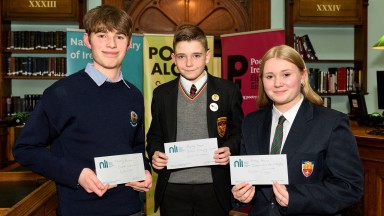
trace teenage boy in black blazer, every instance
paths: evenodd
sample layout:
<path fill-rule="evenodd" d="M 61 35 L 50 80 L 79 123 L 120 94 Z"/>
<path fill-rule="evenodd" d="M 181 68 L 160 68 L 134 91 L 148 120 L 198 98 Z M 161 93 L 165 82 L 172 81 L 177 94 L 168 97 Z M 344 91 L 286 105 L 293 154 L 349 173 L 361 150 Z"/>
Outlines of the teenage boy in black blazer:
<path fill-rule="evenodd" d="M 151 109 L 152 115 L 152 121 L 147 136 L 147 151 L 154 170 L 159 174 L 155 194 L 155 212 L 160 207 L 161 215 L 171 216 L 206 215 L 227 216 L 231 208 L 231 188 L 229 168 L 228 164 L 230 155 L 235 155 L 239 153 L 239 147 L 241 130 L 240 130 L 243 114 L 241 106 L 242 96 L 237 85 L 229 81 L 212 76 L 205 71 L 205 65 L 210 61 L 210 53 L 208 49 L 206 36 L 201 29 L 193 25 L 186 24 L 178 27 L 176 31 L 173 43 L 174 52 L 171 56 L 181 75 L 174 80 L 159 86 L 154 90 Z M 171 170 L 167 170 L 167 157 L 164 152 L 164 143 L 179 141 L 201 139 L 206 138 L 218 138 L 218 148 L 215 152 L 214 160 L 220 165 Z M 197 90 L 195 94 L 189 91 L 192 85 L 196 86 Z"/>

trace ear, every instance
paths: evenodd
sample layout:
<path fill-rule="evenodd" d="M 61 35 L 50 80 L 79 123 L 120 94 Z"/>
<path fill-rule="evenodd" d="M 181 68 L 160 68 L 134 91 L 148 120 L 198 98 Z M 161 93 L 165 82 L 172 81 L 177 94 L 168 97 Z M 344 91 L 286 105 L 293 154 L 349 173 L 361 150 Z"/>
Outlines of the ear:
<path fill-rule="evenodd" d="M 176 57 L 174 53 L 172 53 L 171 56 L 172 59 L 175 65 L 176 65 Z"/>
<path fill-rule="evenodd" d="M 91 44 L 89 35 L 86 33 L 84 33 L 84 35 L 83 39 L 86 46 L 90 49 L 91 49 Z"/>
<path fill-rule="evenodd" d="M 301 77 L 301 83 L 305 83 L 305 79 L 306 81 L 308 74 L 306 66 L 302 72 Z"/>
<path fill-rule="evenodd" d="M 131 37 L 127 46 L 127 51 L 129 49 L 132 43 L 132 37 Z"/>
<path fill-rule="evenodd" d="M 206 52 L 206 58 L 205 56 L 206 60 L 205 58 L 205 63 L 208 64 L 210 60 L 211 56 L 211 52 L 212 51 L 208 50 Z"/>

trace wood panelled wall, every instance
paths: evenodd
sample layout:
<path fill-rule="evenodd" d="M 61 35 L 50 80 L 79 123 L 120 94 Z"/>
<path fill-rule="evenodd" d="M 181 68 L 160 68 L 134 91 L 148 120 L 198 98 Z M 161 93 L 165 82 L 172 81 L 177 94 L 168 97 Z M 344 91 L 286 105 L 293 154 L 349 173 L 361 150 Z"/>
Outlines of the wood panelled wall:
<path fill-rule="evenodd" d="M 214 35 L 217 39 L 222 34 L 236 33 L 241 32 L 258 30 L 270 28 L 270 1 L 262 0 L 103 0 L 101 4 L 107 4 L 114 5 L 127 11 L 131 16 L 134 21 L 134 33 L 156 33 L 173 34 L 177 26 L 183 23 L 191 23 L 197 25 L 204 30 L 207 35 Z"/>

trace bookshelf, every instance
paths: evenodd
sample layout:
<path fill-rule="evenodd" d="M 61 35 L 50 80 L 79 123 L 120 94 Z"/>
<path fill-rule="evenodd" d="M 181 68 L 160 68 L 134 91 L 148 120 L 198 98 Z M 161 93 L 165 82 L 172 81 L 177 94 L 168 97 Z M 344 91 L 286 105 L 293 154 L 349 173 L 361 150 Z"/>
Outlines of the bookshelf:
<path fill-rule="evenodd" d="M 0 36 L 0 87 L 1 85 L 0 94 L 1 101 L 0 112 L 0 119 L 9 119 L 10 117 L 7 111 L 7 98 L 14 96 L 21 98 L 26 94 L 31 94 L 31 89 L 37 91 L 41 94 L 45 88 L 64 76 L 66 63 L 65 64 L 66 51 L 65 47 L 61 47 L 65 39 L 61 40 L 61 45 L 57 47 L 45 49 L 19 49 L 9 48 L 9 40 L 11 33 L 19 32 L 23 33 L 28 32 L 28 38 L 30 33 L 43 33 L 50 32 L 56 36 L 58 32 L 62 32 L 69 28 L 81 28 L 82 23 L 82 19 L 86 9 L 86 0 L 73 0 L 47 1 L 43 4 L 36 1 L 14 0 L 5 0 L 0 2 L 0 9 L 1 13 L 0 20 L 0 27 L 1 31 Z M 12 61 L 26 59 L 23 63 L 28 62 L 30 67 L 28 72 L 33 65 L 38 72 L 42 67 L 47 68 L 47 64 L 49 64 L 50 75 L 39 74 L 13 73 L 16 71 L 10 70 L 10 65 L 20 65 L 14 63 L 10 64 L 11 58 Z M 28 41 L 25 39 L 17 38 L 22 41 Z M 60 64 L 60 71 L 56 66 Z M 58 39 L 53 43 L 58 44 Z M 32 41 L 36 41 L 36 35 L 35 37 Z"/>
<path fill-rule="evenodd" d="M 356 73 L 360 70 L 359 80 L 357 85 L 362 92 L 367 93 L 367 12 L 368 0 L 336 0 L 332 1 L 326 0 L 285 0 L 285 18 L 286 40 L 288 45 L 294 47 L 295 43 L 295 36 L 308 35 L 316 53 L 318 60 L 305 60 L 308 68 L 318 68 L 324 71 L 328 71 L 328 68 L 353 68 Z M 347 95 L 349 91 L 331 93 L 318 92 L 323 96 L 330 96 Z"/>

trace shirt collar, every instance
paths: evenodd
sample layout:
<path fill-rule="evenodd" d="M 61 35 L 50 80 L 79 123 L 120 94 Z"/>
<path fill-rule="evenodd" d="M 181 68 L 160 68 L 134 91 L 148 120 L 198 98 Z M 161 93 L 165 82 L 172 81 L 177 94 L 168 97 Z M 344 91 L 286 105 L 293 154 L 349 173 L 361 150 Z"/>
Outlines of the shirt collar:
<path fill-rule="evenodd" d="M 111 80 L 106 76 L 94 67 L 93 63 L 87 63 L 85 70 L 85 71 L 92 79 L 98 86 L 100 86 L 105 82 L 111 82 Z M 130 88 L 130 87 L 125 81 L 121 72 L 120 73 L 118 80 L 115 82 L 118 82 L 122 80 L 127 87 Z"/>
<path fill-rule="evenodd" d="M 208 72 L 204 71 L 204 76 L 199 79 L 196 83 L 193 83 L 185 78 L 182 76 L 180 76 L 180 82 L 183 88 L 189 91 L 190 87 L 191 89 L 192 84 L 194 84 L 196 86 L 197 90 L 197 92 L 203 87 L 206 82 L 208 78 L 207 73 Z"/>
<path fill-rule="evenodd" d="M 278 122 L 278 118 L 282 115 L 284 115 L 284 116 L 288 122 L 292 124 L 294 120 L 303 101 L 304 97 L 301 93 L 301 98 L 299 102 L 298 102 L 290 109 L 284 113 L 281 113 L 273 104 L 272 116 L 273 114 L 272 121 L 274 122 Z"/>

